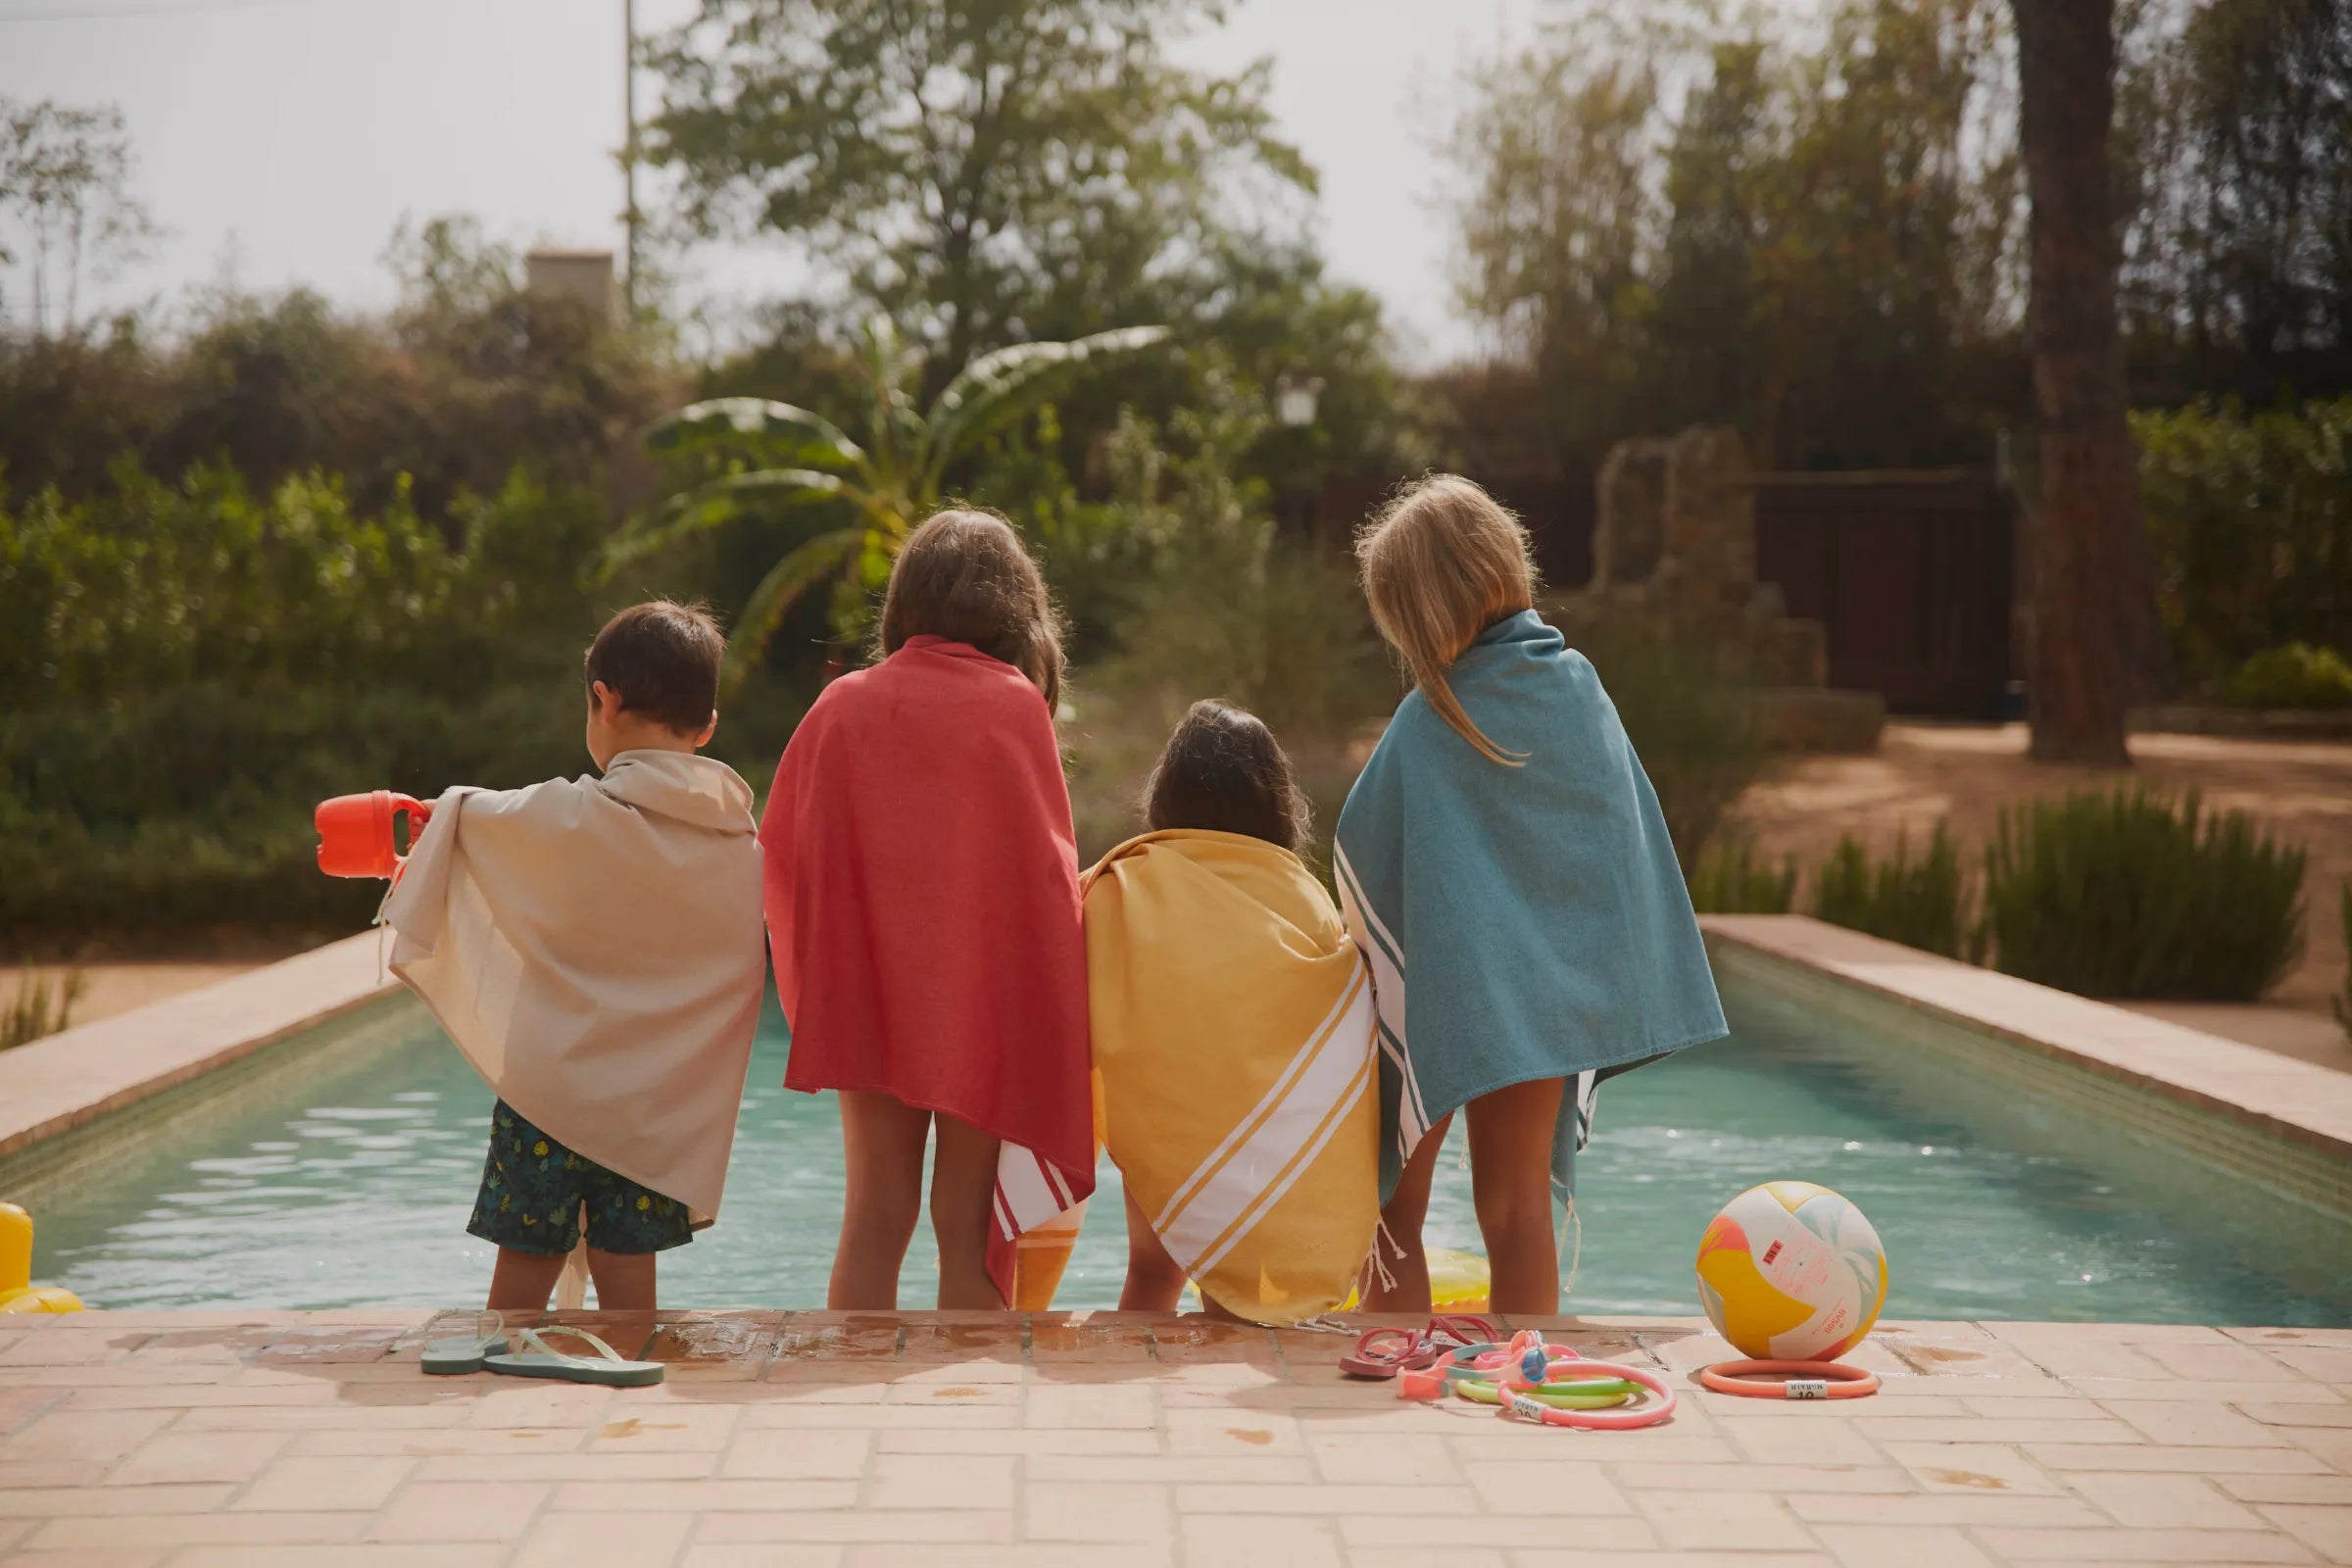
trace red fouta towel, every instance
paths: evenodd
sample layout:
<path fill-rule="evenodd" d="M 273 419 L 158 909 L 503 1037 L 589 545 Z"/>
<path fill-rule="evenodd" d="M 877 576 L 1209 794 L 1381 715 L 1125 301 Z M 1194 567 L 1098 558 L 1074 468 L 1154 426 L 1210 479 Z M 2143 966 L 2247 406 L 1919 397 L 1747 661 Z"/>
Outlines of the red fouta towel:
<path fill-rule="evenodd" d="M 969 1123 L 1003 1140 L 989 1263 L 1000 1292 L 1011 1301 L 1016 1238 L 1086 1199 L 1094 1186 L 1086 961 L 1074 835 L 1055 733 L 1041 693 L 1016 669 L 967 645 L 916 636 L 878 665 L 835 680 L 812 707 L 786 747 L 761 821 L 767 923 L 779 994 L 792 1033 L 786 1088 L 876 1091 Z"/>

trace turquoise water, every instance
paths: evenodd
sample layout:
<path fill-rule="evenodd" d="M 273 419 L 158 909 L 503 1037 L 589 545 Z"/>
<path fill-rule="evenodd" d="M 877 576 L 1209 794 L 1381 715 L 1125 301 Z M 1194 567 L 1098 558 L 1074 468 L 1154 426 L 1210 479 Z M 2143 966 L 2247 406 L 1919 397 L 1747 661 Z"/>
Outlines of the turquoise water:
<path fill-rule="evenodd" d="M 1802 1178 L 1838 1188 L 1870 1215 L 1889 1250 L 1889 1316 L 2285 1324 L 2352 1324 L 2352 1240 L 2251 1188 L 1978 1086 L 1901 1042 L 1838 1035 L 1772 995 L 1726 991 L 1739 1036 L 1611 1082 L 1579 1172 L 1582 1244 L 1569 1302 L 1582 1312 L 1695 1312 L 1690 1263 L 1703 1225 L 1722 1201 L 1762 1179 Z M 27 1196 L 38 1223 L 35 1273 L 106 1307 L 331 1307 L 365 1304 L 472 1304 L 486 1289 L 492 1252 L 463 1231 L 481 1164 L 491 1097 L 419 1010 L 403 1007 L 300 1064 L 176 1113 L 148 1145 Z M 662 1262 L 664 1303 L 710 1306 L 821 1306 L 842 1199 L 838 1129 L 829 1100 L 781 1091 L 784 1032 L 771 1016 L 756 1054 L 721 1223 Z M 1057 1304 L 1103 1307 L 1115 1301 L 1125 1252 L 1115 1171 L 1109 1165 Z M 1427 1238 L 1432 1246 L 1478 1247 L 1465 1173 L 1451 1151 L 1443 1160 Z M 929 1305 L 934 1276 L 921 1232 L 902 1281 L 902 1305 Z"/>

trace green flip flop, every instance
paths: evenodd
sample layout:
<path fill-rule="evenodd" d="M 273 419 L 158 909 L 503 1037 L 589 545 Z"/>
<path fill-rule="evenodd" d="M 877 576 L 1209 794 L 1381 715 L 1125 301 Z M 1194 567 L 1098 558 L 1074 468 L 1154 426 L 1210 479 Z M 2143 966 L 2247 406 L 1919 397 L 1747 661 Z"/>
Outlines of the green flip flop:
<path fill-rule="evenodd" d="M 474 1332 L 468 1335 L 426 1339 L 420 1357 L 421 1370 L 426 1374 L 442 1376 L 470 1374 L 484 1370 L 486 1357 L 492 1349 L 506 1345 L 507 1337 L 501 1316 L 490 1311 L 471 1314 Z"/>
<path fill-rule="evenodd" d="M 522 1329 L 516 1337 L 526 1348 L 516 1353 L 489 1354 L 483 1364 L 494 1373 L 619 1387 L 632 1387 L 661 1383 L 666 1374 L 663 1363 L 624 1359 L 597 1335 L 580 1328 L 552 1326 L 544 1330 Z M 576 1355 L 555 1349 L 542 1337 L 542 1333 L 567 1335 L 583 1341 L 597 1352 L 595 1357 Z"/>

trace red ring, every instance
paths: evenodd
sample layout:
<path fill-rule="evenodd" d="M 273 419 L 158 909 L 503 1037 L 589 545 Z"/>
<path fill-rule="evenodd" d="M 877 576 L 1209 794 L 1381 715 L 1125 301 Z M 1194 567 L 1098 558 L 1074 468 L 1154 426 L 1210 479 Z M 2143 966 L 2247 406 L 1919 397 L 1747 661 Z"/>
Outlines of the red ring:
<path fill-rule="evenodd" d="M 1770 1359 L 1748 1359 L 1724 1362 L 1701 1368 L 1697 1375 L 1702 1386 L 1715 1393 L 1748 1397 L 1791 1399 L 1862 1397 L 1878 1393 L 1881 1384 L 1877 1375 L 1865 1369 L 1833 1362 Z M 1757 1374 L 1782 1374 L 1777 1381 L 1759 1380 Z"/>

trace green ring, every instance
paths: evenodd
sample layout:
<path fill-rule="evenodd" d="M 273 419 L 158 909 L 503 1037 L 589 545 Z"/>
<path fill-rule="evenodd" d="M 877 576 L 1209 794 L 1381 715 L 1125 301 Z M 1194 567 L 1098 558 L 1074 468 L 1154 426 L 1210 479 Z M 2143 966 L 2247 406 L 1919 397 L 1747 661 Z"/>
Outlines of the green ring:
<path fill-rule="evenodd" d="M 1629 1402 L 1641 1387 L 1625 1380 L 1597 1379 L 1569 1384 L 1548 1384 L 1520 1392 L 1545 1405 L 1556 1408 L 1585 1409 L 1613 1407 Z M 1452 1383 L 1453 1390 L 1463 1397 L 1478 1402 L 1499 1405 L 1503 1400 L 1497 1386 L 1489 1379 L 1461 1379 Z"/>

